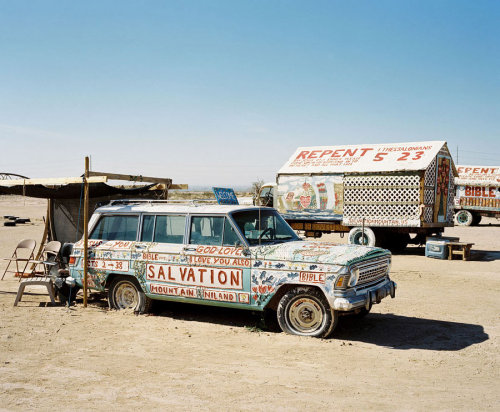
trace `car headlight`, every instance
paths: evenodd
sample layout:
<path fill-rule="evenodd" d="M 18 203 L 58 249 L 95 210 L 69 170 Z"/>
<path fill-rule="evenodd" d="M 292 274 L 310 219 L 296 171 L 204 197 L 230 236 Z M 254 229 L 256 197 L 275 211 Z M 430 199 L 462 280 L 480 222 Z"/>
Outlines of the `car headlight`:
<path fill-rule="evenodd" d="M 352 268 L 350 271 L 350 275 L 348 283 L 349 288 L 350 287 L 354 287 L 357 283 L 359 276 L 359 268 Z"/>
<path fill-rule="evenodd" d="M 335 289 L 345 289 L 349 280 L 349 272 L 346 266 L 340 268 L 337 272 L 337 276 L 335 279 Z"/>

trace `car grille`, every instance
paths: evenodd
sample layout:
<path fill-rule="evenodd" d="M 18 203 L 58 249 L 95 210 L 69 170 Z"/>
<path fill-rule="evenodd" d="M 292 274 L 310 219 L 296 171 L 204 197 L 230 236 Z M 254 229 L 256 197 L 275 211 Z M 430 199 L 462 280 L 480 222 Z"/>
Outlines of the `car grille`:
<path fill-rule="evenodd" d="M 387 273 L 387 269 L 389 265 L 390 259 L 388 256 L 383 258 L 379 258 L 360 263 L 355 266 L 359 269 L 359 276 L 358 280 L 357 285 L 363 285 L 375 282 L 385 277 Z"/>

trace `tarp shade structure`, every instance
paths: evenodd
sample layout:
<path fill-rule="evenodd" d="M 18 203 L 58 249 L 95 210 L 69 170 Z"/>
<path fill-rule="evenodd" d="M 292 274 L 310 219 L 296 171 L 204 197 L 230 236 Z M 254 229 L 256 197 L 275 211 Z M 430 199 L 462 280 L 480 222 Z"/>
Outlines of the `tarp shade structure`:
<path fill-rule="evenodd" d="M 22 195 L 32 197 L 49 199 L 50 201 L 47 219 L 48 227 L 48 239 L 63 242 L 74 242 L 83 236 L 83 197 L 82 184 L 70 184 L 53 188 L 41 185 L 32 185 L 4 187 L 0 186 L 0 195 Z M 155 199 L 166 198 L 166 191 L 152 189 L 156 184 L 147 185 L 134 188 L 123 188 L 112 186 L 102 183 L 90 183 L 89 188 L 89 217 L 99 204 L 118 199 L 145 198 Z"/>
<path fill-rule="evenodd" d="M 22 195 L 30 197 L 54 199 L 78 199 L 82 196 L 82 191 L 83 181 L 82 184 L 69 184 L 52 188 L 42 185 L 19 185 L 7 187 L 0 185 L 0 194 Z M 89 196 L 93 198 L 120 195 L 124 195 L 132 197 L 146 193 L 156 184 L 147 185 L 136 188 L 122 188 L 113 186 L 103 183 L 89 183 Z"/>

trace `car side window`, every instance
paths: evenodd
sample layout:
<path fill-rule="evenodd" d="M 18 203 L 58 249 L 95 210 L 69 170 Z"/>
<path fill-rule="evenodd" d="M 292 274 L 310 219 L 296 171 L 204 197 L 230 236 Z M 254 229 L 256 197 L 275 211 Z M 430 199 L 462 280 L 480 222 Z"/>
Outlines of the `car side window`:
<path fill-rule="evenodd" d="M 193 216 L 191 219 L 191 227 L 189 243 L 191 244 L 212 245 L 222 245 L 224 219 L 226 218 L 219 216 Z"/>
<path fill-rule="evenodd" d="M 238 235 L 232 226 L 229 221 L 229 219 L 225 218 L 224 225 L 223 245 L 226 246 L 234 246 L 241 245 L 241 241 Z"/>
<path fill-rule="evenodd" d="M 154 215 L 144 215 L 143 217 L 142 230 L 141 237 L 141 241 L 148 242 L 152 242 L 153 240 L 153 233 L 154 229 L 155 217 Z"/>
<path fill-rule="evenodd" d="M 157 215 L 154 233 L 154 241 L 161 243 L 167 243 L 182 244 L 184 240 L 186 218 L 185 216 L 165 215 Z"/>
<path fill-rule="evenodd" d="M 110 216 L 102 216 L 89 237 L 91 239 L 112 240 L 135 241 L 137 236 L 138 222 L 138 216 L 128 215 L 114 215 Z"/>

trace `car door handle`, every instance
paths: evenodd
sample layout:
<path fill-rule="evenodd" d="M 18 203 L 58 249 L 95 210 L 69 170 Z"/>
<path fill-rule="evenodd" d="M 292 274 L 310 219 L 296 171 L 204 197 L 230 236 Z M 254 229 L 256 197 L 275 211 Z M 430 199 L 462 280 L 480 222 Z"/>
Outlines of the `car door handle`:
<path fill-rule="evenodd" d="M 183 250 L 186 251 L 196 251 L 196 248 L 194 247 L 184 247 Z"/>

